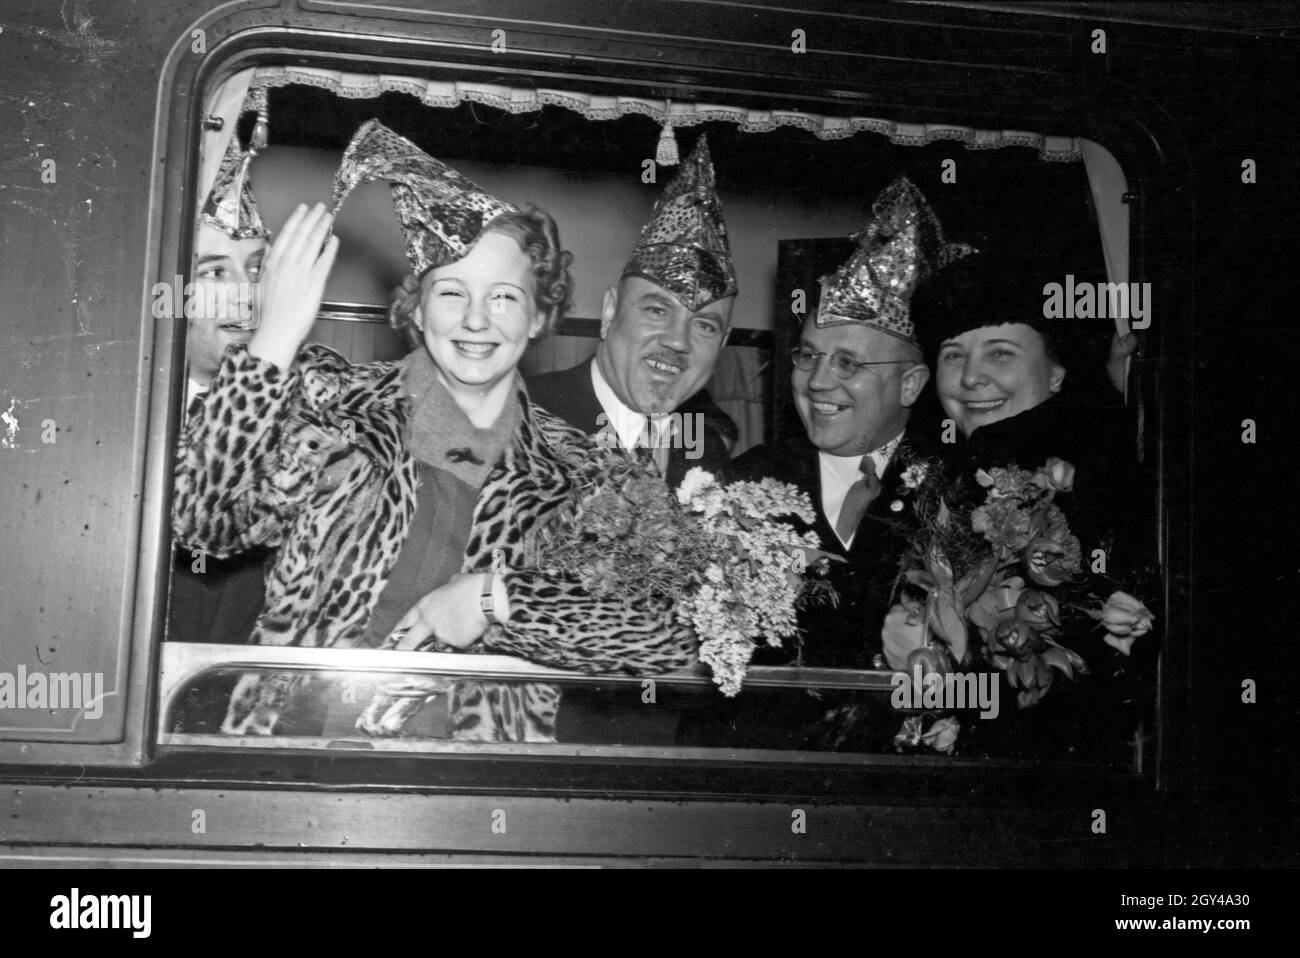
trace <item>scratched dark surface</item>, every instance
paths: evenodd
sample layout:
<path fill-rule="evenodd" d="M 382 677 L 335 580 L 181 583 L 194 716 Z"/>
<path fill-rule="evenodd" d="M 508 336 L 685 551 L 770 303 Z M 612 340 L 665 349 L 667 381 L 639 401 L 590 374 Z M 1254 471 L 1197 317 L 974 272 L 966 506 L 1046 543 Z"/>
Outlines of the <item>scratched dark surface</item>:
<path fill-rule="evenodd" d="M 0 285 L 0 463 L 5 491 L 0 551 L 0 667 L 105 672 L 105 689 L 121 689 L 126 680 L 125 638 L 134 584 L 139 491 L 141 365 L 151 338 L 143 294 L 155 92 L 167 35 L 176 35 L 202 4 L 6 3 L 0 6 Z M 74 739 L 105 742 L 121 738 L 125 696 L 109 696 L 103 718 L 72 730 Z M 7 710 L 0 719 L 0 734 L 19 727 L 66 729 L 74 716 L 37 710 Z"/>

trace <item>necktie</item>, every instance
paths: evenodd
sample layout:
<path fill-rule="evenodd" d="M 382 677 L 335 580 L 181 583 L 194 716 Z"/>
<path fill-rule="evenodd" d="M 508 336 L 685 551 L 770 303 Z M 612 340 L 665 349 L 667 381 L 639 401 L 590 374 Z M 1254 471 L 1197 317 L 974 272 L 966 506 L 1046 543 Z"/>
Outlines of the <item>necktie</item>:
<path fill-rule="evenodd" d="M 663 422 L 662 427 L 656 438 L 654 449 L 654 458 L 661 476 L 667 476 L 669 453 L 674 437 L 673 420 L 670 418 Z"/>
<path fill-rule="evenodd" d="M 867 508 L 880 492 L 880 483 L 876 473 L 875 461 L 871 455 L 865 455 L 860 465 L 862 476 L 849 487 L 842 505 L 836 525 L 836 532 L 842 542 L 848 542 L 853 535 Z"/>
<path fill-rule="evenodd" d="M 669 446 L 671 442 L 672 430 L 667 422 L 662 430 L 657 436 L 654 426 L 653 418 L 646 416 L 646 425 L 641 448 L 646 450 L 642 455 L 656 464 L 660 475 L 667 475 Z"/>

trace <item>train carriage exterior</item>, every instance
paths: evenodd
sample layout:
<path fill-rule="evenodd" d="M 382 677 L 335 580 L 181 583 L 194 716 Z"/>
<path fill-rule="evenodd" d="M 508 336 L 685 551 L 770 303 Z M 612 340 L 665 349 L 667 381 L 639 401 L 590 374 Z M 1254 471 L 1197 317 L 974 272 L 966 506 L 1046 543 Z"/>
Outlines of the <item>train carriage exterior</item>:
<path fill-rule="evenodd" d="M 695 2 L 257 0 L 69 3 L 0 5 L 0 472 L 7 495 L 0 509 L 0 672 L 99 675 L 103 688 L 91 705 L 0 710 L 0 861 L 10 864 L 377 864 L 558 863 L 583 864 L 1195 865 L 1295 860 L 1250 821 L 1278 821 L 1291 762 L 1279 713 L 1290 662 L 1285 476 L 1278 475 L 1291 389 L 1277 362 L 1296 347 L 1279 299 L 1296 230 L 1278 197 L 1294 201 L 1295 150 L 1289 121 L 1296 52 L 1282 4 L 1195 13 L 1178 4 L 991 4 Z M 184 400 L 184 323 L 156 311 L 157 286 L 188 275 L 205 140 L 227 124 L 213 105 L 236 77 L 301 108 L 276 129 L 306 149 L 331 117 L 360 116 L 377 97 L 452 88 L 461 114 L 543 91 L 574 92 L 587 106 L 555 121 L 579 151 L 602 138 L 592 102 L 638 102 L 687 112 L 720 106 L 753 117 L 869 118 L 853 140 L 911 163 L 997 164 L 999 153 L 1050 166 L 1052 150 L 1105 154 L 1114 200 L 1098 217 L 1109 269 L 1157 291 L 1128 388 L 1143 457 L 1159 484 L 1162 648 L 1148 716 L 1123 760 L 1112 764 L 610 744 L 369 747 L 341 737 L 235 746 L 169 729 L 177 695 L 204 670 L 272 667 L 376 674 L 399 665 L 351 651 L 182 646 L 168 641 L 171 473 Z M 781 280 L 751 291 L 767 318 L 732 340 L 739 347 L 773 350 L 790 297 Z M 375 306 L 331 302 L 321 325 L 376 358 Z M 823 685 L 886 694 L 888 678 L 771 671 L 772 688 Z M 445 655 L 439 667 L 508 679 L 544 673 L 517 661 L 460 663 Z M 484 169 L 550 162 L 517 146 Z M 754 429 L 775 429 L 775 385 Z M 640 679 L 604 676 L 599 682 L 639 695 Z M 765 147 L 756 139 L 744 162 L 762 167 Z M 577 319 L 565 331 L 573 343 L 592 332 Z M 504 135 L 525 136 L 526 109 Z M 410 99 L 392 110 L 443 109 Z M 627 156 L 629 179 L 641 173 L 640 155 Z"/>

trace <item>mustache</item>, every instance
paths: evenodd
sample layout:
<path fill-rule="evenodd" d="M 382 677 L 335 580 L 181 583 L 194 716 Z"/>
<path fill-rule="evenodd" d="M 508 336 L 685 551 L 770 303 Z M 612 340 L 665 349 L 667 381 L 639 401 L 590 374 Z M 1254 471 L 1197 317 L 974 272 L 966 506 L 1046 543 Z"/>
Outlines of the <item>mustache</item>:
<path fill-rule="evenodd" d="M 684 354 L 670 348 L 664 347 L 645 355 L 645 359 L 678 366 L 685 368 L 687 364 Z"/>

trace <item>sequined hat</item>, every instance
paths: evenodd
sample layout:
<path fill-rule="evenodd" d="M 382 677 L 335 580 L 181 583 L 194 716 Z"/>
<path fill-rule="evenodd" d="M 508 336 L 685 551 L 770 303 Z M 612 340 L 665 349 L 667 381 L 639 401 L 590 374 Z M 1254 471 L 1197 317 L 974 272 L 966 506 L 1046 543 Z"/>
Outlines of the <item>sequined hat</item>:
<path fill-rule="evenodd" d="M 888 185 L 873 202 L 871 222 L 851 238 L 859 245 L 847 262 L 836 272 L 821 279 L 822 294 L 815 322 L 818 327 L 854 323 L 869 325 L 914 344 L 918 343 L 916 328 L 911 318 L 909 302 L 918 282 L 945 265 L 976 251 L 965 244 L 945 244 L 941 223 L 919 189 L 908 179 L 902 176 Z"/>
<path fill-rule="evenodd" d="M 709 155 L 706 138 L 701 136 L 695 148 L 657 203 L 623 271 L 623 276 L 640 276 L 662 287 L 695 312 L 738 291 L 734 263 L 730 251 L 720 203 L 716 193 L 714 171 Z"/>
<path fill-rule="evenodd" d="M 349 143 L 335 177 L 332 209 L 336 214 L 344 199 L 359 183 L 382 179 L 390 182 L 394 207 L 404 235 L 408 261 L 417 277 L 429 270 L 464 258 L 488 224 L 503 212 L 517 212 L 517 208 L 488 194 L 463 175 L 421 150 L 413 143 L 372 118 L 360 128 Z"/>
<path fill-rule="evenodd" d="M 253 195 L 249 167 L 256 150 L 242 151 L 237 135 L 232 137 L 216 176 L 212 189 L 207 198 L 200 215 L 201 223 L 214 227 L 234 239 L 269 238 L 270 234 L 263 222 Z"/>

